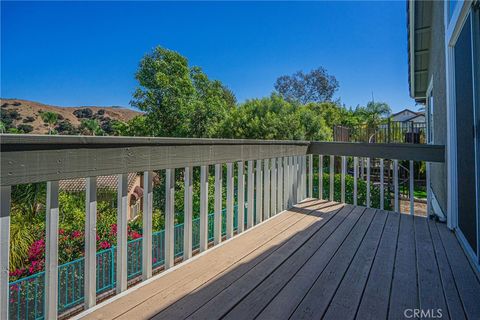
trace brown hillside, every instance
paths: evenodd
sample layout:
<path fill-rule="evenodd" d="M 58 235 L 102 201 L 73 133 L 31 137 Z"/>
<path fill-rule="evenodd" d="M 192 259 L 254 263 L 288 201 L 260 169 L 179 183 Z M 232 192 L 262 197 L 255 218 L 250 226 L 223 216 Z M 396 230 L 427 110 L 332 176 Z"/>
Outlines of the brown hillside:
<path fill-rule="evenodd" d="M 77 127 L 81 124 L 82 119 L 93 118 L 97 117 L 101 123 L 106 119 L 117 120 L 125 122 L 141 114 L 141 112 L 129 109 L 118 107 L 103 107 L 93 106 L 71 107 L 62 107 L 47 105 L 31 101 L 19 99 L 5 99 L 1 99 L 1 112 L 3 113 L 10 112 L 6 110 L 16 110 L 20 116 L 11 123 L 16 127 L 19 125 L 29 125 L 33 127 L 32 134 L 48 134 L 48 128 L 44 123 L 40 115 L 43 112 L 48 111 L 58 113 L 60 121 L 67 120 L 74 126 Z M 73 113 L 77 110 L 88 109 L 92 110 L 92 116 L 81 118 L 78 117 Z"/>

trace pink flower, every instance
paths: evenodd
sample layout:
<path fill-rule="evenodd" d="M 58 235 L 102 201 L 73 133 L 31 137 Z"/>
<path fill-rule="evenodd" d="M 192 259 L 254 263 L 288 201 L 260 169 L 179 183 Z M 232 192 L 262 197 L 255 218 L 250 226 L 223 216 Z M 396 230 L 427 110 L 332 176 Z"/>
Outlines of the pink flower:
<path fill-rule="evenodd" d="M 100 239 L 100 237 L 97 233 L 96 235 L 96 240 L 99 241 Z"/>
<path fill-rule="evenodd" d="M 131 238 L 133 239 L 137 239 L 142 237 L 142 235 L 135 231 L 134 231 L 130 233 Z"/>
<path fill-rule="evenodd" d="M 110 233 L 112 236 L 116 236 L 117 234 L 117 224 L 113 224 L 110 229 Z"/>
<path fill-rule="evenodd" d="M 157 261 L 156 257 L 155 259 L 154 257 L 152 260 L 153 263 L 156 263 Z"/>
<path fill-rule="evenodd" d="M 77 238 L 81 237 L 82 233 L 80 231 L 76 230 L 72 232 L 72 236 L 73 238 Z"/>
<path fill-rule="evenodd" d="M 59 233 L 60 235 L 64 235 L 65 234 L 65 230 L 63 229 L 59 229 Z"/>
<path fill-rule="evenodd" d="M 107 241 L 103 241 L 100 243 L 100 247 L 103 249 L 107 249 L 111 247 L 109 242 Z"/>

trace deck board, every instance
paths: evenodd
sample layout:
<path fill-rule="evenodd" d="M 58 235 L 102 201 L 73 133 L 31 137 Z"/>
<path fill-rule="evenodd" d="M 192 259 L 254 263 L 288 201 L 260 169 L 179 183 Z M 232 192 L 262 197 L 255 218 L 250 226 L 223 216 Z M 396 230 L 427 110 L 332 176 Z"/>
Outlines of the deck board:
<path fill-rule="evenodd" d="M 442 309 L 443 319 L 480 319 L 480 283 L 455 236 L 445 225 L 425 218 L 325 201 L 309 199 L 251 230 L 155 279 L 131 292 L 85 315 L 89 319 L 281 319 L 293 318 L 318 319 L 403 319 L 405 308 Z"/>

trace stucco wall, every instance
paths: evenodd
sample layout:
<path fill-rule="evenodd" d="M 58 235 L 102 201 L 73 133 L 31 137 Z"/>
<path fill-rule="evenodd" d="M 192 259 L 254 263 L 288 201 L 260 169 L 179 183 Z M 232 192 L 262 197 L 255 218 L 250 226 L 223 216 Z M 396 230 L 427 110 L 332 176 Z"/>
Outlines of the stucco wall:
<path fill-rule="evenodd" d="M 429 73 L 428 79 L 433 79 L 433 98 L 434 112 L 433 116 L 434 128 L 434 143 L 437 144 L 447 145 L 447 118 L 446 81 L 444 37 L 445 33 L 444 22 L 444 3 L 441 1 L 433 1 L 432 6 L 432 24 L 430 50 Z M 431 167 L 431 183 L 434 194 L 443 212 L 446 214 L 447 204 L 447 164 L 443 164 L 433 163 Z"/>

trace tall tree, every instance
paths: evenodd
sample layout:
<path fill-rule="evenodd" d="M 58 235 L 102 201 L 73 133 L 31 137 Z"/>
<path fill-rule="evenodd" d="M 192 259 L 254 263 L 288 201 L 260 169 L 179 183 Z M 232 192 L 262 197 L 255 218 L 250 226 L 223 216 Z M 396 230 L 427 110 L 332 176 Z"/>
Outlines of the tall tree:
<path fill-rule="evenodd" d="M 339 84 L 337 80 L 334 76 L 328 74 L 326 69 L 320 67 L 307 73 L 300 71 L 297 72 L 292 75 L 285 75 L 278 78 L 277 79 L 274 86 L 277 92 L 285 99 L 291 101 L 296 101 L 305 104 L 311 102 L 318 102 L 331 101 L 335 92 L 338 90 Z"/>
<path fill-rule="evenodd" d="M 226 116 L 228 110 L 234 106 L 235 100 L 234 94 L 219 82 L 210 80 L 204 72 L 198 67 L 189 67 L 187 59 L 178 53 L 159 46 L 143 58 L 136 75 L 139 85 L 134 94 L 131 104 L 146 112 L 146 124 L 151 130 L 152 134 L 158 136 L 199 137 L 211 137 L 216 135 L 218 123 Z"/>

